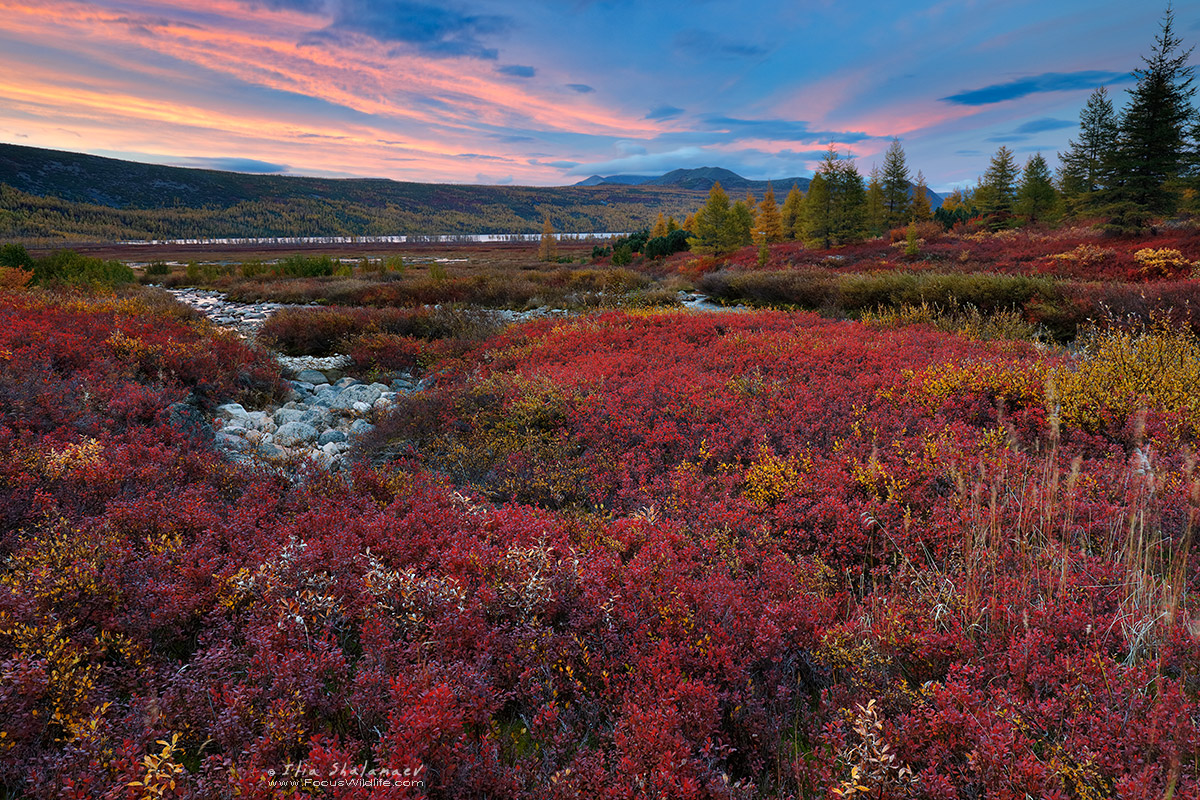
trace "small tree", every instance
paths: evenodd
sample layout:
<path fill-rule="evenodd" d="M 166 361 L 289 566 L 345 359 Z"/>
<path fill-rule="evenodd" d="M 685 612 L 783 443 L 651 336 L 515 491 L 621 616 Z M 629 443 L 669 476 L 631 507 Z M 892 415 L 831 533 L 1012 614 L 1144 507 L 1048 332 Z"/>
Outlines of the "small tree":
<path fill-rule="evenodd" d="M 898 139 L 894 138 L 885 155 L 880 183 L 882 191 L 886 226 L 895 228 L 908 222 L 909 203 L 910 174 L 906 164 L 905 152 Z"/>
<path fill-rule="evenodd" d="M 976 191 L 976 197 L 981 212 L 987 216 L 992 227 L 1000 227 L 1012 214 L 1016 191 L 1015 186 L 1018 171 L 1012 151 L 1002 145 L 993 157 Z"/>
<path fill-rule="evenodd" d="M 885 230 L 886 216 L 883 193 L 878 168 L 872 167 L 867 186 L 867 202 L 866 215 L 868 232 L 873 236 L 880 236 Z"/>
<path fill-rule="evenodd" d="M 1052 182 L 1049 167 L 1039 152 L 1028 160 L 1024 169 L 1015 207 L 1018 214 L 1026 218 L 1029 223 L 1036 223 L 1045 219 L 1052 214 L 1057 204 L 1058 196 Z"/>
<path fill-rule="evenodd" d="M 721 252 L 731 252 L 752 243 L 752 233 L 754 225 L 754 216 L 750 206 L 741 200 L 734 204 L 726 218 L 721 237 Z"/>
<path fill-rule="evenodd" d="M 539 246 L 538 257 L 540 261 L 547 262 L 556 262 L 558 258 L 557 249 L 557 241 L 551 221 L 548 215 L 544 219 L 544 223 Z"/>
<path fill-rule="evenodd" d="M 754 238 L 761 243 L 777 243 L 784 240 L 783 218 L 777 204 L 772 186 L 768 183 L 767 189 L 763 199 L 758 205 L 754 228 Z"/>
<path fill-rule="evenodd" d="M 725 252 L 723 234 L 730 211 L 729 198 L 718 181 L 711 186 L 708 200 L 703 208 L 696 212 L 693 226 L 688 228 L 694 237 L 689 243 L 692 250 L 698 253 L 709 254 Z"/>
<path fill-rule="evenodd" d="M 932 218 L 932 210 L 930 201 L 928 197 L 928 188 L 923 174 L 919 169 L 910 206 L 911 219 L 915 222 L 928 220 Z"/>
<path fill-rule="evenodd" d="M 804 196 L 794 183 L 786 198 L 782 208 L 781 219 L 784 238 L 790 242 L 801 237 L 802 232 L 801 221 Z"/>
<path fill-rule="evenodd" d="M 650 234 L 650 238 L 657 238 L 665 236 L 669 233 L 668 225 L 663 213 L 660 212 Z"/>
<path fill-rule="evenodd" d="M 1111 162 L 1118 135 L 1118 120 L 1112 103 L 1104 87 L 1100 87 L 1092 93 L 1080 115 L 1080 131 L 1078 139 L 1069 141 L 1067 152 L 1059 154 L 1060 163 L 1059 178 L 1060 188 L 1065 196 L 1072 198 L 1097 192 L 1108 185 L 1109 180 L 1105 173 L 1105 164 Z"/>

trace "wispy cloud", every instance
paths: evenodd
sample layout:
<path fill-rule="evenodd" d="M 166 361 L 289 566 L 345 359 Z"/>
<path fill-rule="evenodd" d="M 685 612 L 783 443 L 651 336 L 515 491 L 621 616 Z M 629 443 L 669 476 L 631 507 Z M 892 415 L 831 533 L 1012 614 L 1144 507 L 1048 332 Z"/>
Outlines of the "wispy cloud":
<path fill-rule="evenodd" d="M 962 92 L 941 98 L 942 101 L 961 105 L 978 106 L 1002 102 L 1040 93 L 1091 89 L 1132 80 L 1130 73 L 1088 70 L 1069 73 L 1050 72 Z"/>
<path fill-rule="evenodd" d="M 592 86 L 585 84 L 573 83 L 571 84 L 566 84 L 566 87 L 578 93 L 583 94 L 592 93 L 596 91 Z"/>
<path fill-rule="evenodd" d="M 646 114 L 644 119 L 649 120 L 662 120 L 674 118 L 685 112 L 684 109 L 669 105 L 664 104 L 656 107 Z"/>
<path fill-rule="evenodd" d="M 516 65 L 506 65 L 497 68 L 497 72 L 506 76 L 526 79 L 534 77 L 536 73 L 536 69 L 532 66 Z"/>

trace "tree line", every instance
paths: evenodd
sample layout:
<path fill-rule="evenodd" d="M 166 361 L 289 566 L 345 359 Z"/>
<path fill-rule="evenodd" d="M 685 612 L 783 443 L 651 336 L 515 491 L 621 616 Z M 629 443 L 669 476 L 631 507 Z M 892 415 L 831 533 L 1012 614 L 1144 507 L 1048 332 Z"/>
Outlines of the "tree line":
<path fill-rule="evenodd" d="M 1009 147 L 1000 146 L 974 188 L 957 188 L 932 212 L 923 173 L 911 174 L 901 142 L 895 138 L 884 155 L 882 168 L 873 168 L 865 180 L 851 158 L 841 157 L 831 144 L 806 194 L 793 185 L 780 209 L 771 187 L 760 202 L 751 197 L 732 203 L 719 184 L 713 186 L 707 203 L 683 224 L 691 234 L 691 249 L 699 253 L 725 253 L 756 243 L 761 249 L 774 242 L 795 241 L 822 248 L 857 242 L 912 223 L 933 220 L 948 228 L 974 220 L 990 229 L 1093 218 L 1110 233 L 1138 233 L 1155 219 L 1182 211 L 1194 212 L 1200 205 L 1200 118 L 1192 104 L 1194 68 L 1187 64 L 1192 52 L 1174 32 L 1174 12 L 1168 7 L 1151 52 L 1133 73 L 1136 80 L 1123 111 L 1118 114 L 1105 88 L 1096 89 L 1081 112 L 1079 134 L 1058 157 L 1061 165 L 1055 175 L 1041 152 L 1030 156 L 1022 167 Z"/>

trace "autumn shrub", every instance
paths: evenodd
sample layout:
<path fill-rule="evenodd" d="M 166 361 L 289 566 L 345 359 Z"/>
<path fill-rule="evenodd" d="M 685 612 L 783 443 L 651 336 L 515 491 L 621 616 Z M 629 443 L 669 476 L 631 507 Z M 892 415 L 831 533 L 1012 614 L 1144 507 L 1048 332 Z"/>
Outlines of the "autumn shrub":
<path fill-rule="evenodd" d="M 879 328 L 797 312 L 610 313 L 513 325 L 438 370 L 432 388 L 412 395 L 375 429 L 376 462 L 331 475 L 309 464 L 287 474 L 224 461 L 203 437 L 186 437 L 168 409 L 191 393 L 214 400 L 272 369 L 270 359 L 149 294 L 107 298 L 10 292 L 0 299 L 0 792 L 30 798 L 161 796 L 293 798 L 307 792 L 270 783 L 288 775 L 420 776 L 422 787 L 373 787 L 379 797 L 830 797 L 1195 797 L 1200 789 L 1194 595 L 1200 585 L 1190 539 L 1200 502 L 1194 458 L 1172 433 L 1168 403 L 1116 431 L 1077 425 L 1050 400 L 1046 377 L 1084 368 L 1024 342 L 972 342 L 925 325 Z M 1091 347 L 1099 364 L 1192 354 L 1183 344 L 1138 344 Z M 329 797 L 362 797 L 363 786 L 325 787 Z"/>
<path fill-rule="evenodd" d="M 1052 390 L 1061 407 L 1061 417 L 1067 423 L 1094 430 L 1121 427 L 1137 411 L 1147 409 L 1174 415 L 1184 431 L 1193 435 L 1200 431 L 1200 395 L 1196 391 L 1200 376 L 1200 339 L 1160 319 L 1141 330 L 1093 329 L 1088 331 L 1081 342 L 1082 356 L 1074 368 L 1061 368 L 1052 375 Z"/>
<path fill-rule="evenodd" d="M 16 290 L 25 288 L 33 279 L 33 274 L 31 270 L 27 270 L 11 267 L 0 267 L 0 290 Z"/>
<path fill-rule="evenodd" d="M 357 337 L 372 334 L 380 334 L 428 340 L 451 339 L 480 340 L 494 333 L 501 327 L 496 317 L 472 309 L 442 308 L 335 308 L 285 309 L 272 316 L 260 331 L 260 339 L 269 346 L 291 355 L 328 355 L 346 347 Z"/>

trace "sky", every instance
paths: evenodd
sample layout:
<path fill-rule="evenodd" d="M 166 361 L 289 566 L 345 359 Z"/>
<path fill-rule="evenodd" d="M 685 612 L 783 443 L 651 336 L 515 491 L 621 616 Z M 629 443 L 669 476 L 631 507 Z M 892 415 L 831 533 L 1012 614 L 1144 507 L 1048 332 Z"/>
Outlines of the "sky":
<path fill-rule="evenodd" d="M 1077 132 L 1078 113 L 1095 87 L 1106 86 L 1120 107 L 1132 82 L 1130 74 L 1153 44 L 1164 7 L 1106 0 L 919 0 L 915 2 L 655 0 L 467 0 L 433 3 L 410 0 L 106 0 L 97 2 L 0 0 L 0 141 L 166 164 L 281 174 L 382 177 L 409 181 L 566 186 L 594 174 L 660 174 L 675 169 L 717 165 L 757 180 L 809 175 L 831 143 L 867 173 L 896 136 L 935 192 L 972 184 L 1002 143 L 1022 161 L 1039 151 L 1051 162 Z M 1176 29 L 1188 45 L 1200 40 L 1200 2 L 1175 3 Z"/>

